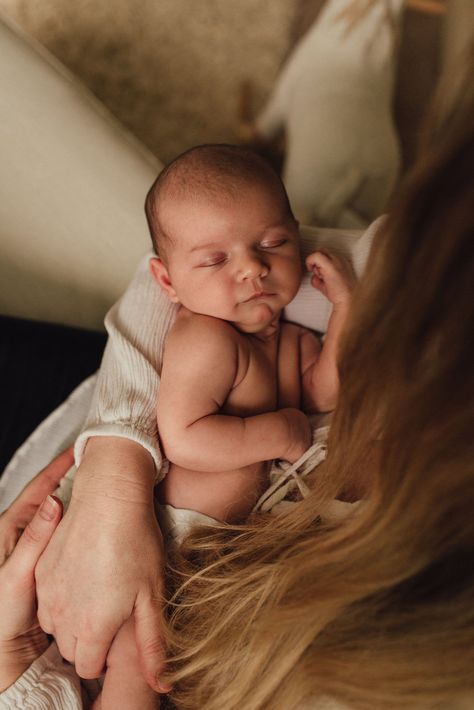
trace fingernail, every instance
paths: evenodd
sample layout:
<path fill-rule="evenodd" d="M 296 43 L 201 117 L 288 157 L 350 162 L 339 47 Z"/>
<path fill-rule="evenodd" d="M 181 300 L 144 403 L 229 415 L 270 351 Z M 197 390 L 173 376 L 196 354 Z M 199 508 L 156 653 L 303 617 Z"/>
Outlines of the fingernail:
<path fill-rule="evenodd" d="M 43 518 L 47 520 L 52 520 L 56 516 L 59 504 L 59 500 L 55 497 L 51 495 L 48 495 L 43 502 L 40 509 L 40 512 Z"/>
<path fill-rule="evenodd" d="M 162 693 L 167 693 L 171 691 L 172 690 L 172 686 L 171 685 L 161 681 L 157 678 L 155 682 L 156 684 L 156 688 L 157 692 Z"/>

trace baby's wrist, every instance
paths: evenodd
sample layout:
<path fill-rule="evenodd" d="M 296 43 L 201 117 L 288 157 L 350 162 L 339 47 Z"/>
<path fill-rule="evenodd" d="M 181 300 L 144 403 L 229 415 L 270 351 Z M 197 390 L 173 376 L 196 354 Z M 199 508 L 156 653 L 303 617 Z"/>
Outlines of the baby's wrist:
<path fill-rule="evenodd" d="M 350 291 L 349 293 L 339 296 L 332 301 L 333 312 L 334 310 L 341 311 L 347 311 L 351 303 L 352 298 L 352 294 Z"/>

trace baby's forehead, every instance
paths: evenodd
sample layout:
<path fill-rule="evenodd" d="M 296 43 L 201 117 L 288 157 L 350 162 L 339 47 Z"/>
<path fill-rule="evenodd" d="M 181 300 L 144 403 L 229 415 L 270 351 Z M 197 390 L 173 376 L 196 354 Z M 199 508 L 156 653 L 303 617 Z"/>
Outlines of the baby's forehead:
<path fill-rule="evenodd" d="M 201 181 L 188 181 L 184 183 L 165 185 L 156 198 L 155 204 L 157 209 L 161 214 L 170 213 L 175 210 L 191 209 L 195 211 L 201 207 L 209 209 L 215 208 L 216 212 L 230 210 L 251 198 L 258 208 L 258 196 L 261 195 L 262 199 L 261 206 L 262 210 L 270 203 L 281 210 L 282 219 L 285 219 L 288 211 L 285 201 L 279 191 L 272 185 L 267 184 L 260 180 L 242 180 L 242 182 L 217 180 L 212 183 Z"/>

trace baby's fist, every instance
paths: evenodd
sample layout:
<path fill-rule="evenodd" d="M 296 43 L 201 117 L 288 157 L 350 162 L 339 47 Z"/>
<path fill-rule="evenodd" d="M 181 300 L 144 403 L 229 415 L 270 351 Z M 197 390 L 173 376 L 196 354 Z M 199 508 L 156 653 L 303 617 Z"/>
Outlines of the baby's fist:
<path fill-rule="evenodd" d="M 351 266 L 348 261 L 335 254 L 329 254 L 328 252 L 316 251 L 307 257 L 306 262 L 307 269 L 312 272 L 311 284 L 315 288 L 321 291 L 333 305 L 350 302 L 351 296 L 356 280 L 354 273 Z"/>
<path fill-rule="evenodd" d="M 293 408 L 285 408 L 280 411 L 286 422 L 287 430 L 286 446 L 280 457 L 288 462 L 293 463 L 302 456 L 312 443 L 312 433 L 310 423 L 308 417 L 300 410 Z"/>

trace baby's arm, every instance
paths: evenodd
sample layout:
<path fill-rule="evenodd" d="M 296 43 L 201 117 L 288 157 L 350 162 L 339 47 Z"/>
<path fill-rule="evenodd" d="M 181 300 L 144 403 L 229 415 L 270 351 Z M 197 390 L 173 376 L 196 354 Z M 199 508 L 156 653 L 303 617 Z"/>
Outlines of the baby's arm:
<path fill-rule="evenodd" d="M 194 316 L 177 321 L 166 342 L 157 412 L 160 435 L 164 450 L 170 461 L 183 468 L 201 471 L 214 472 L 233 470 L 262 461 L 278 458 L 294 461 L 302 455 L 310 443 L 310 430 L 306 417 L 297 409 L 285 409 L 247 417 L 219 414 L 239 376 L 239 352 L 238 335 L 228 323 L 205 316 Z"/>
<path fill-rule="evenodd" d="M 115 710 L 119 708 L 126 708 L 126 710 L 157 710 L 160 706 L 159 695 L 150 688 L 145 681 L 141 672 L 135 639 L 135 625 L 132 616 L 123 625 L 114 639 L 107 658 L 107 666 L 102 691 L 93 705 L 92 710 Z"/>
<path fill-rule="evenodd" d="M 321 252 L 315 252 L 306 259 L 307 268 L 313 272 L 311 283 L 326 296 L 333 306 L 324 343 L 321 349 L 315 344 L 313 336 L 309 333 L 303 334 L 301 340 L 301 368 L 303 379 L 303 388 L 305 404 L 309 409 L 324 412 L 333 410 L 336 406 L 339 388 L 339 378 L 337 364 L 338 351 L 340 339 L 350 306 L 355 277 L 348 263 L 336 256 Z"/>

